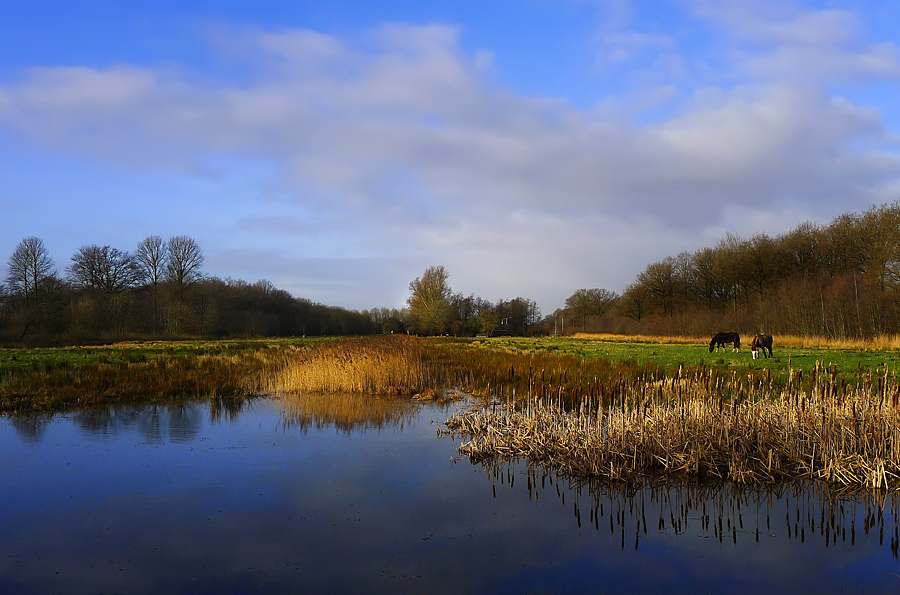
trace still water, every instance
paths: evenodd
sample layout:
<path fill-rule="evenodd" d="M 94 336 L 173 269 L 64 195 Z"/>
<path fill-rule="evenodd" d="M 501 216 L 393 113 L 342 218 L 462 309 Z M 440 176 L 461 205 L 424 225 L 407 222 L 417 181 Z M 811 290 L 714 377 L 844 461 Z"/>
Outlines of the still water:
<path fill-rule="evenodd" d="M 66 415 L 42 420 L 0 419 L 0 593 L 466 593 L 900 593 L 894 500 L 841 499 L 821 490 L 785 488 L 742 493 L 731 487 L 656 486 L 633 490 L 573 485 L 520 463 L 488 468 L 457 459 L 458 439 L 437 436 L 439 426 L 460 403 L 447 405 L 389 402 L 331 411 L 326 405 L 257 400 L 230 414 L 202 405 L 126 409 Z"/>

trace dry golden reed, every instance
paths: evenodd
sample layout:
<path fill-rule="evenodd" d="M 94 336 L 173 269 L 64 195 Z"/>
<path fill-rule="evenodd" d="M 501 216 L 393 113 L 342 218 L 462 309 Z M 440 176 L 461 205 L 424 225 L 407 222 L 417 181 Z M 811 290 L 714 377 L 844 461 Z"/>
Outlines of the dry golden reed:
<path fill-rule="evenodd" d="M 244 354 L 233 354 L 182 356 L 134 362 L 112 363 L 97 363 L 80 367 L 62 366 L 23 371 L 0 378 L 0 412 L 20 415 L 139 403 L 161 403 L 179 400 L 202 398 L 248 398 L 259 392 L 259 386 L 256 380 L 269 366 L 262 353 Z"/>
<path fill-rule="evenodd" d="M 641 476 L 667 475 L 731 480 L 742 484 L 808 478 L 846 486 L 895 489 L 900 487 L 900 387 L 890 384 L 886 372 L 873 396 L 868 385 L 854 388 L 834 382 L 835 376 L 819 369 L 815 382 L 802 390 L 792 379 L 786 388 L 773 394 L 761 383 L 753 393 L 733 393 L 728 401 L 718 389 L 686 377 L 659 380 L 610 404 L 583 399 L 577 409 L 566 411 L 558 399 L 536 398 L 455 414 L 447 423 L 448 432 L 472 436 L 460 451 L 474 460 L 496 457 L 519 457 L 569 475 L 631 481 Z"/>
<path fill-rule="evenodd" d="M 709 338 L 702 338 L 686 336 L 660 336 L 638 335 L 626 335 L 607 333 L 587 333 L 579 332 L 572 335 L 573 338 L 605 341 L 610 342 L 645 343 L 672 344 L 709 344 Z"/>
<path fill-rule="evenodd" d="M 420 340 L 402 336 L 391 337 L 335 340 L 317 344 L 313 346 L 279 352 L 275 357 L 280 358 L 274 372 L 262 381 L 265 391 L 277 395 L 303 392 L 332 393 L 413 394 L 431 388 L 431 377 L 423 361 L 423 347 Z"/>

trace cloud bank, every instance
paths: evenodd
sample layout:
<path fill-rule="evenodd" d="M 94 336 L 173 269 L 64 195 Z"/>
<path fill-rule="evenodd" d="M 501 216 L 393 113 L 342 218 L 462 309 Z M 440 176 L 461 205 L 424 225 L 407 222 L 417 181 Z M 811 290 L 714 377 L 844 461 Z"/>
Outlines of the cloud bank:
<path fill-rule="evenodd" d="M 610 92 L 590 108 L 579 108 L 562 96 L 525 96 L 495 81 L 490 53 L 465 53 L 458 28 L 439 24 L 389 24 L 353 40 L 304 29 L 278 31 L 232 30 L 226 44 L 241 57 L 245 77 L 225 78 L 179 68 L 151 68 L 125 64 L 31 69 L 0 88 L 0 137 L 43 151 L 70 153 L 113 169 L 192 179 L 243 179 L 249 188 L 225 210 L 208 197 L 201 211 L 217 221 L 228 237 L 199 235 L 212 273 L 250 278 L 263 275 L 300 296 L 353 308 L 402 305 L 408 282 L 430 264 L 446 265 L 454 289 L 492 299 L 522 296 L 536 300 L 549 313 L 578 287 L 623 288 L 648 262 L 714 242 L 727 230 L 745 235 L 758 231 L 781 233 L 805 219 L 822 220 L 900 197 L 900 159 L 895 132 L 886 125 L 881 111 L 835 93 L 835 86 L 900 80 L 900 58 L 892 42 L 864 42 L 856 15 L 843 11 L 788 9 L 756 3 L 697 1 L 689 17 L 714 32 L 708 54 L 689 54 L 678 35 L 640 30 L 625 18 L 597 35 L 604 76 L 642 76 L 628 94 Z M 649 108 L 635 97 L 658 98 Z"/>

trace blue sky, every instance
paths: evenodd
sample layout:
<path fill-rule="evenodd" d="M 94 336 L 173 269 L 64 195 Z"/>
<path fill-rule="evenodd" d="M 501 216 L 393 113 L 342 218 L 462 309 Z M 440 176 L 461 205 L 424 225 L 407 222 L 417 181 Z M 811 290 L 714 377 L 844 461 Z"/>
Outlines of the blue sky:
<path fill-rule="evenodd" d="M 62 273 L 79 246 L 97 243 L 131 251 L 147 235 L 191 235 L 204 249 L 208 274 L 252 281 L 264 278 L 300 297 L 355 309 L 403 306 L 410 281 L 431 265 L 445 265 L 454 290 L 492 300 L 528 297 L 550 313 L 579 287 L 601 287 L 621 291 L 649 262 L 716 243 L 725 233 L 778 235 L 807 220 L 825 224 L 837 215 L 900 199 L 900 32 L 900 8 L 886 2 L 703 0 L 632 2 L 625 0 L 495 0 L 443 2 L 29 1 L 0 1 L 0 269 L 23 236 L 41 236 Z"/>

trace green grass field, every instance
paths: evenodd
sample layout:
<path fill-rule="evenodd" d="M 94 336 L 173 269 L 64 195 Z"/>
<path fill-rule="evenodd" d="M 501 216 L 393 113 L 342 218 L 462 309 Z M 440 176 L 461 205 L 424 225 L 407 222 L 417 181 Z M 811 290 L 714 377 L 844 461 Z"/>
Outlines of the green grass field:
<path fill-rule="evenodd" d="M 642 342 L 562 337 L 544 338 L 495 338 L 475 340 L 471 344 L 475 346 L 526 353 L 543 352 L 570 355 L 587 359 L 596 358 L 654 364 L 667 369 L 674 369 L 680 365 L 691 366 L 704 365 L 711 368 L 743 370 L 769 368 L 774 372 L 785 372 L 789 366 L 796 370 L 814 370 L 817 360 L 822 367 L 836 365 L 839 373 L 849 374 L 868 369 L 874 370 L 887 365 L 891 371 L 900 368 L 900 350 L 890 350 L 782 347 L 776 342 L 773 349 L 774 357 L 765 359 L 760 352 L 760 359 L 753 360 L 748 345 L 744 345 L 741 352 L 732 352 L 730 345 L 724 351 L 709 353 L 708 344 L 697 344 Z"/>

